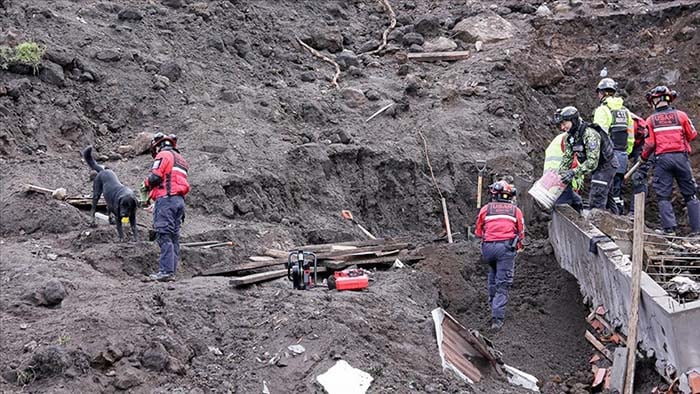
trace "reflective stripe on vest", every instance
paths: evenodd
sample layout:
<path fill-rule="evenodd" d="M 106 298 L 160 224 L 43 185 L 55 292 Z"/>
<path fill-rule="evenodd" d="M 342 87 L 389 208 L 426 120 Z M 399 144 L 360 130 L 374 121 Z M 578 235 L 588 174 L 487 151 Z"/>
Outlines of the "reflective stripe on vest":
<path fill-rule="evenodd" d="M 609 129 L 610 137 L 613 144 L 613 150 L 623 151 L 627 150 L 629 136 L 628 123 L 628 112 L 625 108 L 617 110 L 610 110 L 612 118 L 612 123 Z"/>

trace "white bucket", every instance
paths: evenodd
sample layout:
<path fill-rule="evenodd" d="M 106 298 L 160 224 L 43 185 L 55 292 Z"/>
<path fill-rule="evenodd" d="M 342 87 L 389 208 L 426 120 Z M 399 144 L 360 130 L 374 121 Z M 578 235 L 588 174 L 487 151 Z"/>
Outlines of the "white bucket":
<path fill-rule="evenodd" d="M 532 196 L 539 206 L 546 210 L 550 210 L 553 209 L 555 202 L 563 192 L 567 186 L 567 185 L 563 183 L 555 170 L 546 170 L 540 179 L 535 182 L 528 192 Z"/>

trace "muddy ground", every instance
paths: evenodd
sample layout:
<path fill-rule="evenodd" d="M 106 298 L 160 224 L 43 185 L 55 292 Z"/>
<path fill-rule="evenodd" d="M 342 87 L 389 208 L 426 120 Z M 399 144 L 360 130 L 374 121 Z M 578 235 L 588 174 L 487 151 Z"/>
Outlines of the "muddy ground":
<path fill-rule="evenodd" d="M 449 1 L 390 1 L 399 21 L 385 53 L 358 55 L 376 46 L 389 20 L 379 1 L 319 2 L 195 1 L 183 0 L 134 1 L 0 0 L 0 45 L 8 46 L 31 39 L 47 48 L 38 75 L 14 67 L 0 71 L 0 254 L 1 293 L 0 392 L 263 392 L 322 392 L 314 380 L 340 357 L 375 377 L 370 392 L 525 392 L 494 380 L 471 387 L 440 370 L 430 310 L 442 305 L 466 326 L 485 331 L 488 325 L 484 270 L 476 245 L 463 238 L 476 213 L 476 159 L 488 160 L 487 181 L 501 174 L 514 175 L 522 186 L 538 176 L 543 148 L 555 133 L 548 121 L 555 108 L 574 103 L 589 114 L 596 104 L 593 90 L 603 65 L 620 83 L 633 111 L 647 115 L 642 92 L 662 81 L 682 93 L 678 105 L 696 119 L 700 116 L 700 82 L 697 67 L 700 7 L 696 2 L 557 2 L 537 12 L 540 1 L 455 2 Z M 176 132 L 182 152 L 191 165 L 187 216 L 181 240 L 234 240 L 236 248 L 210 251 L 185 248 L 176 283 L 148 284 L 142 279 L 156 269 L 157 247 L 150 242 L 117 243 L 116 230 L 106 224 L 91 229 L 88 212 L 25 190 L 23 184 L 66 188 L 70 196 L 90 193 L 90 173 L 77 152 L 90 143 L 126 185 L 136 189 L 150 166 L 151 157 L 138 151 L 139 132 Z M 493 337 L 506 362 L 539 377 L 547 393 L 588 391 L 591 348 L 583 338 L 586 311 L 574 279 L 559 269 L 546 243 L 546 216 L 526 208 L 533 241 L 519 258 L 506 328 Z M 284 280 L 233 290 L 225 277 L 195 277 L 198 271 L 222 263 L 239 264 L 265 248 L 359 239 L 363 236 L 338 214 L 348 208 L 375 235 L 411 240 L 427 258 L 411 269 L 377 272 L 368 292 L 293 291 Z M 435 47 L 438 37 L 450 38 L 449 48 L 472 51 L 469 58 L 455 62 L 405 63 L 395 54 Z M 453 32 L 455 24 L 476 16 L 493 18 L 495 30 L 512 32 L 511 38 L 484 41 L 482 51 L 474 51 L 474 37 Z M 448 203 L 453 229 L 462 233 L 453 246 L 429 242 L 441 231 L 440 200 L 429 171 Z M 303 50 L 296 37 L 340 60 L 340 91 L 330 84 L 333 68 Z M 299 342 L 307 351 L 292 357 L 286 346 Z M 392 101 L 394 107 L 367 123 L 365 119 Z M 140 211 L 137 222 L 150 226 L 149 213 Z M 418 130 L 424 135 L 430 157 L 429 167 Z"/>

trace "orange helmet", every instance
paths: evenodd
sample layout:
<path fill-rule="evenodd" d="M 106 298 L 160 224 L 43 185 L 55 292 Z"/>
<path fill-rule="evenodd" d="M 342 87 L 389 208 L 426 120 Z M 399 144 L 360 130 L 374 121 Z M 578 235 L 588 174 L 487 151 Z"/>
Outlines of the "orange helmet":
<path fill-rule="evenodd" d="M 150 151 L 153 158 L 155 158 L 157 154 L 159 149 L 163 146 L 170 146 L 174 149 L 176 149 L 177 139 L 177 135 L 173 134 L 166 135 L 160 132 L 153 135 L 150 145 Z"/>

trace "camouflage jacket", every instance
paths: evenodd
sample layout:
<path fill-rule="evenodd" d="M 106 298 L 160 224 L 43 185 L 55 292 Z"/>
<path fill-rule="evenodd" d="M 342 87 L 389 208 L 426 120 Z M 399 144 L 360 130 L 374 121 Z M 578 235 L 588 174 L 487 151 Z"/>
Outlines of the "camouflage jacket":
<path fill-rule="evenodd" d="M 569 134 L 566 139 L 565 147 L 558 173 L 562 173 L 570 169 L 574 158 L 574 153 L 576 153 L 580 164 L 574 171 L 576 176 L 582 175 L 586 175 L 597 169 L 599 162 L 601 151 L 601 136 L 597 131 L 589 127 L 586 127 L 580 138 L 578 132 L 574 135 Z"/>

